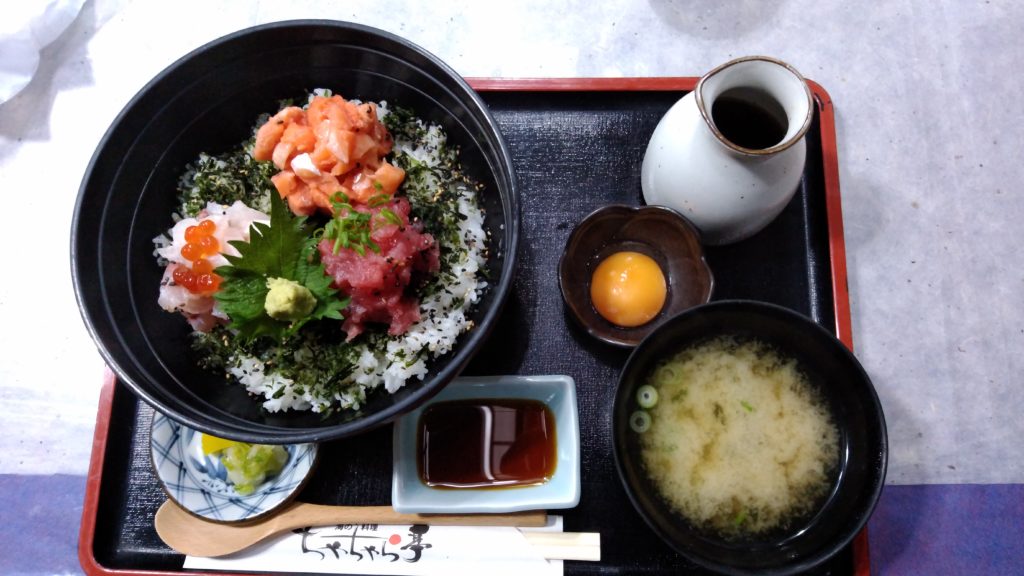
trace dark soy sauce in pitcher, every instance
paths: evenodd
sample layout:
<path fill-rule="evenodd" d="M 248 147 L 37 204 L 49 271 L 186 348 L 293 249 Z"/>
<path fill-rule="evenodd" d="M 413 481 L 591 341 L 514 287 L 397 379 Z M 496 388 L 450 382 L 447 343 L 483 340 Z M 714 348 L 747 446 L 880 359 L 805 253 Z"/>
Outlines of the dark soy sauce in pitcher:
<path fill-rule="evenodd" d="M 760 90 L 749 88 L 734 88 L 725 91 L 716 98 L 712 106 L 712 119 L 716 128 L 727 140 L 740 147 L 756 150 L 767 149 L 780 143 L 787 132 L 787 115 L 782 106 L 768 94 Z"/>

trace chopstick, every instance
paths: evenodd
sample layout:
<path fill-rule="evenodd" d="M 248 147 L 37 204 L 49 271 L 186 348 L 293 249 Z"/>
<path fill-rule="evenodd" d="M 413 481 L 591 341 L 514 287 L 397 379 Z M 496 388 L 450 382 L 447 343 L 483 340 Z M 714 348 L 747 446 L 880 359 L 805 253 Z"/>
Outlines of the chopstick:
<path fill-rule="evenodd" d="M 600 534 L 595 532 L 549 532 L 520 530 L 532 547 L 543 555 L 544 559 L 555 560 L 600 561 Z"/>

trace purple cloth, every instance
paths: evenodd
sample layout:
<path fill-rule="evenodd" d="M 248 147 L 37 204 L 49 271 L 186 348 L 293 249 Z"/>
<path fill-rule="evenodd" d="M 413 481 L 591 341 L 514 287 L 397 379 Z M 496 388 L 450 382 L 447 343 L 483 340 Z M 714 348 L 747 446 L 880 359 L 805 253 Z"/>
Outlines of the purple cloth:
<path fill-rule="evenodd" d="M 1024 484 L 1007 485 L 935 485 L 887 486 L 869 526 L 869 543 L 872 573 L 886 575 L 1024 575 Z M 77 574 L 82 572 L 77 555 L 77 543 L 84 497 L 85 475 L 0 475 L 0 574 L 7 576 L 24 575 Z"/>
<path fill-rule="evenodd" d="M 86 477 L 82 475 L 0 475 L 0 574 L 6 576 L 68 574 L 79 574 L 83 571 L 78 559 L 77 546 L 83 506 Z"/>
<path fill-rule="evenodd" d="M 887 575 L 1024 575 L 1024 484 L 1006 485 L 918 485 L 885 487 L 879 504 L 869 524 L 869 545 L 872 574 Z"/>

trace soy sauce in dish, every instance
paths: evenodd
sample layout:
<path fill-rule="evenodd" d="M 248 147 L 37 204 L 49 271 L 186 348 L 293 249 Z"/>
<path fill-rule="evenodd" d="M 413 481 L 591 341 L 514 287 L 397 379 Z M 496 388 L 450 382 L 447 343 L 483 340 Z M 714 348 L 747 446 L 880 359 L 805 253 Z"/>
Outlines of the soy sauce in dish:
<path fill-rule="evenodd" d="M 555 418 L 550 409 L 541 401 L 522 399 L 475 399 L 437 403 L 427 408 L 420 417 L 418 440 L 418 468 L 421 480 L 428 486 L 436 488 L 501 488 L 541 484 L 552 478 L 557 462 Z"/>
<path fill-rule="evenodd" d="M 787 116 L 781 104 L 765 92 L 748 88 L 736 88 L 727 90 L 717 97 L 712 106 L 712 119 L 719 132 L 731 142 L 741 147 L 754 150 L 767 149 L 780 143 L 786 134 Z"/>

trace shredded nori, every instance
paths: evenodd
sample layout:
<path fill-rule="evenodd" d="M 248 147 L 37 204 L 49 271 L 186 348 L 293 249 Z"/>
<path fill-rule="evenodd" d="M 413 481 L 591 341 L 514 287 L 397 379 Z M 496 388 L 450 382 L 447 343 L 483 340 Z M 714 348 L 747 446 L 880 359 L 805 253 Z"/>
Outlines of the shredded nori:
<path fill-rule="evenodd" d="M 256 161 L 250 153 L 251 141 L 243 147 L 217 156 L 202 154 L 195 164 L 189 166 L 179 185 L 180 214 L 185 217 L 195 217 L 210 201 L 225 205 L 229 205 L 238 200 L 255 209 L 268 212 L 270 195 L 275 190 L 270 178 L 278 171 L 271 161 Z"/>
<path fill-rule="evenodd" d="M 395 140 L 403 140 L 411 142 L 421 141 L 426 135 L 428 129 L 420 122 L 419 122 L 413 110 L 398 106 L 388 106 L 388 113 L 382 120 L 382 122 Z"/>
<path fill-rule="evenodd" d="M 442 145 L 438 151 L 440 162 L 438 166 L 429 166 L 413 157 L 396 150 L 393 154 L 392 162 L 405 171 L 407 175 L 401 189 L 410 200 L 412 218 L 423 223 L 424 229 L 433 235 L 439 243 L 442 273 L 421 288 L 418 295 L 423 296 L 431 294 L 454 279 L 449 272 L 466 254 L 461 248 L 459 224 L 467 218 L 458 209 L 459 199 L 475 190 L 475 183 L 460 170 L 458 159 L 459 149 Z M 395 107 L 390 109 L 383 121 L 396 140 L 420 141 L 428 137 L 427 131 L 411 111 Z"/>
<path fill-rule="evenodd" d="M 279 343 L 269 339 L 243 340 L 226 326 L 219 326 L 207 333 L 193 332 L 192 348 L 200 355 L 200 365 L 204 368 L 223 372 L 234 366 L 233 362 L 237 355 L 251 356 L 263 362 L 275 372 L 296 383 L 296 394 L 303 388 L 317 388 L 324 396 L 347 391 L 349 386 L 341 382 L 356 368 L 359 351 L 345 340 L 345 333 L 336 322 L 313 322 L 295 335 Z"/>

